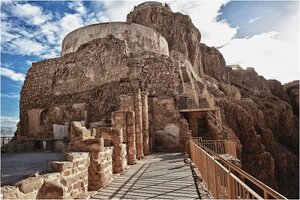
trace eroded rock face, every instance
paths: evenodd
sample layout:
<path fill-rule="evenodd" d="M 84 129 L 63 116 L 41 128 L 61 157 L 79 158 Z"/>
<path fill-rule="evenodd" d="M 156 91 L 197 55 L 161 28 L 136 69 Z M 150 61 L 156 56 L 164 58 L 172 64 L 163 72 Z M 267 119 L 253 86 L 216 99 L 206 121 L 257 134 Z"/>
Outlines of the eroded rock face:
<path fill-rule="evenodd" d="M 257 74 L 252 68 L 244 70 L 239 68 L 230 71 L 230 76 L 231 82 L 237 86 L 241 92 L 246 92 L 242 90 L 250 90 L 252 94 L 248 96 L 248 100 L 244 100 L 237 102 L 253 119 L 252 127 L 261 138 L 260 141 L 264 146 L 263 150 L 269 153 L 274 162 L 275 166 L 273 167 L 267 167 L 265 160 L 266 156 L 262 157 L 257 153 L 255 153 L 253 158 L 249 155 L 243 157 L 245 150 L 246 150 L 241 139 L 243 147 L 242 156 L 242 164 L 251 161 L 255 160 L 258 162 L 251 163 L 254 165 L 258 163 L 264 163 L 266 169 L 268 169 L 274 173 L 275 180 L 269 182 L 267 176 L 263 177 L 259 171 L 255 171 L 255 166 L 251 166 L 246 170 L 267 183 L 276 183 L 280 192 L 289 197 L 297 198 L 299 181 L 295 177 L 299 176 L 298 164 L 299 160 L 298 154 L 299 146 L 299 116 L 295 114 L 289 102 L 291 101 L 286 89 L 277 80 L 267 80 Z M 294 88 L 294 92 L 292 96 L 296 99 L 297 93 L 295 88 L 297 88 L 297 84 L 292 84 Z M 248 143 L 255 143 L 251 137 L 249 137 L 250 141 Z M 234 133 L 241 133 L 245 131 L 239 130 Z M 255 149 L 253 146 L 249 149 Z"/>
<path fill-rule="evenodd" d="M 205 74 L 212 77 L 221 82 L 225 82 L 228 83 L 229 81 L 229 74 L 227 66 L 226 68 L 226 63 L 224 58 L 222 54 L 219 52 L 217 48 L 213 47 L 209 47 L 202 43 L 201 42 L 200 46 L 202 57 L 201 57 L 203 69 Z"/>
<path fill-rule="evenodd" d="M 299 116 L 299 81 L 295 81 L 288 83 L 284 85 L 284 90 L 286 94 L 288 97 L 288 101 L 292 107 L 293 111 L 296 116 Z"/>
<path fill-rule="evenodd" d="M 162 34 L 167 41 L 169 46 L 170 54 L 171 56 L 174 52 L 179 52 L 189 59 L 191 63 L 199 74 L 204 73 L 201 64 L 201 58 L 200 45 L 201 35 L 197 28 L 193 24 L 190 17 L 188 15 L 184 15 L 180 13 L 173 13 L 168 6 L 161 4 L 162 5 L 152 4 L 137 6 L 134 10 L 127 15 L 127 22 L 140 24 L 151 28 Z"/>

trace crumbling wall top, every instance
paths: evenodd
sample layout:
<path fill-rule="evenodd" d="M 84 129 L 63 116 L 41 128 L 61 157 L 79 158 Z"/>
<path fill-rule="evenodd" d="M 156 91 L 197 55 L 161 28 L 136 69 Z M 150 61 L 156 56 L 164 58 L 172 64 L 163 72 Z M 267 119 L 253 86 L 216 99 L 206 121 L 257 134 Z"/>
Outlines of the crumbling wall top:
<path fill-rule="evenodd" d="M 91 41 L 98 38 L 103 38 L 109 35 L 111 35 L 118 39 L 126 41 L 130 52 L 147 51 L 153 52 L 164 55 L 169 55 L 168 43 L 164 37 L 154 30 L 150 28 L 140 25 L 132 23 L 118 22 L 111 22 L 109 23 L 105 23 L 95 24 L 87 26 L 82 27 L 71 32 L 65 37 L 62 43 L 62 56 L 69 53 L 76 52 L 81 45 Z"/>

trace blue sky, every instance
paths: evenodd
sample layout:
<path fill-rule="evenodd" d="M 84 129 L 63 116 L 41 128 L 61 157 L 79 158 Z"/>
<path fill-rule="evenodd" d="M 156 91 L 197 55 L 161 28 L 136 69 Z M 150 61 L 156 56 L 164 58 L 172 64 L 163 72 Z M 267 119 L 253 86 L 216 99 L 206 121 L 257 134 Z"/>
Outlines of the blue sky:
<path fill-rule="evenodd" d="M 202 35 L 202 42 L 210 46 L 216 46 L 224 56 L 227 64 L 239 64 L 243 67 L 254 67 L 259 74 L 264 76 L 268 79 L 277 79 L 285 83 L 299 78 L 299 2 L 277 1 L 221 1 L 168 1 L 173 11 L 190 15 L 194 24 L 200 31 Z M 85 25 L 102 22 L 113 21 L 125 21 L 127 13 L 136 5 L 144 1 L 43 1 L 3 1 L 1 5 L 1 126 L 6 127 L 14 127 L 18 121 L 19 111 L 19 94 L 27 71 L 33 62 L 49 58 L 60 56 L 61 41 L 68 32 Z"/>

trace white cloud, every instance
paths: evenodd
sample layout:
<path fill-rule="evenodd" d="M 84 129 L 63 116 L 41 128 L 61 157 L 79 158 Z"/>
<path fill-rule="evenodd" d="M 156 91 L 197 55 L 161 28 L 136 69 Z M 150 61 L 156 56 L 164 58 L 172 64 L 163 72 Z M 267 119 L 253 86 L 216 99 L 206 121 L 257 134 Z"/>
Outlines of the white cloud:
<path fill-rule="evenodd" d="M 37 62 L 36 61 L 30 60 L 26 60 L 26 64 L 29 66 L 31 66 L 33 62 Z"/>
<path fill-rule="evenodd" d="M 254 67 L 258 74 L 262 75 L 268 79 L 275 79 L 279 80 L 284 83 L 288 82 L 292 80 L 299 79 L 299 57 L 298 59 L 299 52 L 299 48 L 295 45 L 283 40 L 275 39 L 278 33 L 274 32 L 269 32 L 256 35 L 248 38 L 234 39 L 227 45 L 220 49 L 219 49 L 225 58 L 228 65 L 229 64 L 239 64 L 243 67 Z"/>
<path fill-rule="evenodd" d="M 28 3 L 23 4 L 19 3 L 12 4 L 11 11 L 13 15 L 22 19 L 23 18 L 26 23 L 32 25 L 40 25 L 51 19 L 53 17 L 49 14 L 46 14 L 44 13 L 42 8 L 38 6 L 33 5 Z"/>
<path fill-rule="evenodd" d="M 10 43 L 10 50 L 14 53 L 22 55 L 39 55 L 45 51 L 46 49 L 41 43 L 34 40 L 32 40 L 25 38 L 17 38 Z"/>
<path fill-rule="evenodd" d="M 11 33 L 9 32 L 13 30 L 12 25 L 8 23 L 5 21 L 1 21 L 1 43 L 4 43 L 9 42 L 19 37 L 19 35 Z M 1 13 L 2 15 L 2 12 Z"/>
<path fill-rule="evenodd" d="M 1 67 L 1 76 L 7 77 L 8 78 L 14 81 L 18 81 L 23 82 L 25 79 L 25 75 L 21 73 L 19 73 L 11 69 L 3 67 Z"/>
<path fill-rule="evenodd" d="M 83 22 L 82 17 L 81 19 L 80 15 L 72 14 L 66 14 L 59 22 L 60 29 L 60 33 L 61 41 L 65 36 L 65 35 L 74 30 L 84 25 Z"/>
<path fill-rule="evenodd" d="M 174 12 L 180 12 L 186 14 L 190 16 L 194 25 L 198 28 L 201 33 L 202 37 L 201 42 L 202 42 L 210 46 L 214 46 L 218 47 L 227 44 L 236 34 L 238 28 L 230 26 L 226 21 L 218 21 L 217 19 L 220 14 L 221 16 L 220 8 L 225 5 L 230 1 L 226 0 L 221 0 L 219 1 L 194 1 L 190 2 L 184 1 L 176 1 L 170 2 L 170 6 Z"/>
<path fill-rule="evenodd" d="M 102 13 L 101 11 L 98 13 L 97 14 L 98 19 L 102 22 L 113 21 L 126 21 L 126 17 L 129 12 L 134 8 L 134 6 L 143 2 L 145 1 L 137 1 L 133 0 L 135 1 L 109 1 L 97 2 L 93 2 L 95 11 L 98 10 L 102 10 Z M 103 10 L 104 7 L 104 12 Z"/>
<path fill-rule="evenodd" d="M 268 78 L 277 78 L 284 82 L 293 79 L 298 73 L 299 60 L 296 54 L 299 54 L 299 12 L 293 15 L 289 13 L 278 25 L 280 31 L 277 35 L 273 32 L 263 33 L 243 38 L 235 38 L 239 27 L 233 27 L 225 21 L 218 20 L 221 7 L 227 4 L 228 0 L 221 0 L 219 1 L 160 1 L 163 3 L 167 2 L 174 12 L 179 12 L 190 15 L 193 22 L 200 31 L 202 36 L 201 42 L 205 43 L 209 46 L 223 47 L 219 49 L 223 54 L 228 64 L 238 64 L 255 67 L 258 72 Z M 1 32 L 2 51 L 22 55 L 35 55 L 40 57 L 41 59 L 59 56 L 61 43 L 66 34 L 80 27 L 91 23 L 113 21 L 125 21 L 127 15 L 134 7 L 144 1 L 114 1 L 92 2 L 94 13 L 86 7 L 82 1 L 76 1 L 74 2 L 67 2 L 68 7 L 74 12 L 61 14 L 53 13 L 31 3 L 23 3 L 15 2 L 6 4 L 11 6 L 17 9 L 11 10 L 18 19 L 26 23 L 30 23 L 37 26 L 33 28 L 29 29 L 14 21 L 9 21 L 8 15 L 3 11 L 3 20 L 1 24 L 2 31 Z M 260 16 L 249 20 L 250 24 L 260 19 Z M 59 15 L 61 15 L 61 18 L 54 18 Z M 288 67 L 289 70 L 282 71 Z"/>
<path fill-rule="evenodd" d="M 77 12 L 78 14 L 83 15 L 87 14 L 87 10 L 85 6 L 84 6 L 82 2 L 78 1 L 71 1 L 73 2 L 69 2 L 68 5 L 69 8 Z"/>
<path fill-rule="evenodd" d="M 10 98 L 19 98 L 20 97 L 19 94 L 12 93 L 4 94 L 6 93 L 1 93 L 1 97 Z"/>
<path fill-rule="evenodd" d="M 16 127 L 18 122 L 19 122 L 19 118 L 18 117 L 2 116 L 1 117 L 1 127 Z"/>
<path fill-rule="evenodd" d="M 221 14 L 220 11 L 221 6 L 225 5 L 230 1 L 226 0 L 222 0 L 218 1 L 159 1 L 163 3 L 167 2 L 171 8 L 175 12 L 180 12 L 186 14 L 190 16 L 195 26 L 200 30 L 202 37 L 202 42 L 210 46 L 214 46 L 218 47 L 226 44 L 236 35 L 237 31 L 237 27 L 232 27 L 225 21 L 217 21 L 217 17 Z M 95 2 L 95 9 L 98 9 L 104 7 L 106 11 L 98 13 L 98 17 L 102 22 L 111 21 L 125 21 L 128 13 L 137 5 L 144 1 L 105 1 L 103 2 Z"/>
<path fill-rule="evenodd" d="M 60 55 L 61 47 L 61 43 L 66 34 L 84 25 L 97 22 L 97 18 L 95 14 L 88 11 L 81 1 L 75 1 L 73 2 L 68 2 L 68 7 L 74 12 L 70 13 L 64 13 L 62 17 L 57 19 L 53 18 L 56 14 L 30 3 L 18 3 L 20 2 L 7 3 L 7 8 L 0 13 L 7 15 L 4 11 L 12 13 L 9 14 L 17 18 L 18 20 L 6 18 L 6 21 L 2 21 L 1 26 L 1 44 L 3 52 L 18 55 L 38 56 L 42 59 L 52 58 Z M 24 21 L 27 24 L 37 26 L 23 26 Z"/>
<path fill-rule="evenodd" d="M 256 17 L 251 19 L 247 22 L 252 23 L 262 18 L 260 17 Z"/>

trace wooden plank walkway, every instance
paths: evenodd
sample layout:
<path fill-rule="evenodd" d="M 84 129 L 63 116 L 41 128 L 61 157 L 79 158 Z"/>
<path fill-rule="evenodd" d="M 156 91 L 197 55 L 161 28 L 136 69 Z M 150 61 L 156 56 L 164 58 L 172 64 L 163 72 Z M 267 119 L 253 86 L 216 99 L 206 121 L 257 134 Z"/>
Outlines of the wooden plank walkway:
<path fill-rule="evenodd" d="M 198 198 L 191 171 L 189 166 L 186 166 L 183 162 L 183 156 L 179 153 L 160 153 L 158 154 L 152 154 L 139 161 L 136 165 L 131 166 L 127 171 L 111 183 L 105 188 L 92 195 L 91 199 L 163 199 L 194 199 Z"/>

